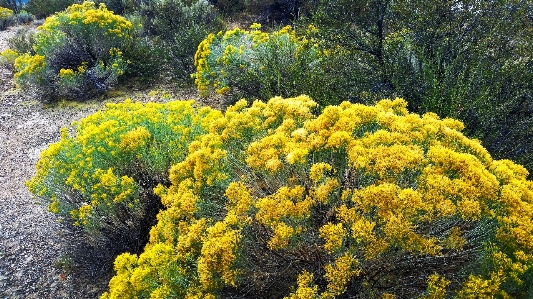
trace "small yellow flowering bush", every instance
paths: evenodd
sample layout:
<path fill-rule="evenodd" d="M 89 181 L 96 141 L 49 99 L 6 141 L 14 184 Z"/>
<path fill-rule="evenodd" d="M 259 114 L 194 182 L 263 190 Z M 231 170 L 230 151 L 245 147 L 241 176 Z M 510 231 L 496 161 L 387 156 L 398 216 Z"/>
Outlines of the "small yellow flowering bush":
<path fill-rule="evenodd" d="M 43 25 L 39 26 L 34 38 L 34 47 L 35 55 L 26 54 L 20 57 L 15 63 L 15 81 L 20 88 L 37 90 L 43 101 L 55 100 L 61 97 L 68 98 L 83 99 L 102 92 L 117 83 L 117 79 L 123 74 L 126 69 L 128 62 L 124 57 L 123 52 L 132 39 L 131 33 L 132 25 L 128 20 L 109 11 L 103 3 L 96 7 L 93 2 L 85 2 L 81 4 L 75 4 L 60 12 L 47 18 Z"/>
<path fill-rule="evenodd" d="M 14 63 L 17 58 L 18 58 L 19 54 L 17 51 L 11 49 L 7 49 L 1 52 L 0 55 L 0 64 L 7 67 L 12 69 L 14 67 Z"/>
<path fill-rule="evenodd" d="M 533 258 L 533 182 L 525 180 L 528 173 L 523 167 L 506 160 L 494 160 L 477 140 L 469 139 L 462 134 L 463 124 L 455 119 L 441 119 L 433 113 L 418 115 L 407 112 L 407 104 L 403 99 L 383 100 L 372 106 L 344 102 L 338 106 L 328 106 L 317 116 L 313 112 L 318 105 L 307 96 L 284 99 L 278 96 L 267 102 L 255 101 L 250 105 L 242 99 L 212 122 L 208 133 L 190 144 L 187 157 L 169 170 L 170 186 L 159 185 L 155 190 L 165 208 L 157 216 L 158 223 L 150 231 L 150 241 L 141 255 L 124 253 L 115 260 L 116 274 L 109 283 L 110 289 L 101 298 L 342 298 L 524 298 L 531 293 Z"/>
<path fill-rule="evenodd" d="M 41 155 L 35 176 L 27 182 L 30 192 L 47 201 L 50 210 L 83 227 L 91 233 L 141 226 L 140 220 L 150 216 L 154 217 L 160 206 L 160 200 L 152 194 L 152 190 L 157 184 L 168 182 L 168 170 L 171 165 L 184 159 L 189 143 L 205 132 L 211 119 L 220 116 L 220 112 L 205 108 L 201 109 L 194 108 L 192 101 L 175 101 L 164 104 L 149 103 L 145 105 L 128 101 L 118 104 L 110 104 L 103 110 L 74 123 L 72 127 L 63 129 L 60 141 L 49 146 Z"/>
<path fill-rule="evenodd" d="M 211 34 L 201 42 L 195 55 L 196 72 L 193 76 L 196 84 L 202 95 L 214 91 L 221 94 L 226 94 L 233 102 L 241 97 L 262 98 L 270 98 L 276 96 L 293 96 L 301 93 L 315 90 L 319 81 L 321 54 L 312 40 L 297 35 L 290 25 L 272 33 L 262 32 L 260 24 L 253 24 L 250 30 L 236 29 L 216 34 Z"/>
<path fill-rule="evenodd" d="M 8 8 L 0 7 L 0 30 L 4 30 L 13 23 L 13 18 L 14 14 L 13 10 L 12 10 Z"/>

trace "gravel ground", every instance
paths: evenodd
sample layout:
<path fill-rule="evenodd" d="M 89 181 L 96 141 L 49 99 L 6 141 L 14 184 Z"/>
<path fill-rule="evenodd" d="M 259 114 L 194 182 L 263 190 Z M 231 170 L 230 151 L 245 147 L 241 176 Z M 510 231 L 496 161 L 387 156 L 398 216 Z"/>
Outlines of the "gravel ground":
<path fill-rule="evenodd" d="M 90 281 L 87 276 L 83 278 L 77 273 L 85 266 L 82 260 L 74 259 L 76 250 L 83 250 L 82 246 L 89 247 L 82 234 L 60 224 L 55 216 L 47 211 L 46 207 L 36 204 L 36 200 L 27 190 L 24 184 L 34 173 L 34 166 L 38 159 L 40 151 L 59 138 L 59 129 L 74 120 L 84 116 L 93 111 L 83 110 L 65 112 L 61 109 L 45 108 L 39 103 L 26 99 L 18 93 L 13 91 L 3 82 L 2 88 L 8 90 L 3 92 L 0 102 L 0 279 L 0 298 L 96 298 L 105 286 L 105 278 L 98 284 L 99 277 L 95 273 L 94 278 L 95 285 L 84 284 L 83 281 Z"/>
<path fill-rule="evenodd" d="M 30 194 L 24 184 L 35 172 L 34 167 L 39 157 L 39 153 L 51 143 L 59 140 L 59 129 L 64 126 L 99 109 L 102 105 L 83 105 L 74 109 L 67 109 L 59 107 L 46 108 L 37 101 L 16 90 L 12 82 L 12 73 L 8 69 L 0 68 L 0 298 L 97 298 L 105 289 L 110 274 L 109 269 L 112 259 L 106 252 L 104 247 L 91 244 L 84 237 L 82 233 L 59 223 L 56 216 L 48 212 L 45 206 L 37 204 L 37 199 Z M 19 28 L 10 28 L 0 33 L 0 52 L 7 47 L 6 39 L 14 34 Z"/>
<path fill-rule="evenodd" d="M 58 141 L 60 128 L 69 124 L 100 109 L 104 103 L 96 102 L 88 104 L 45 107 L 36 100 L 17 90 L 12 82 L 11 70 L 0 68 L 0 299 L 10 298 L 97 298 L 107 287 L 107 283 L 112 274 L 113 244 L 94 244 L 87 240 L 81 232 L 60 223 L 55 215 L 48 212 L 46 207 L 38 204 L 36 199 L 29 192 L 24 184 L 35 172 L 35 165 L 39 157 L 39 153 L 51 143 Z M 12 28 L 0 32 L 0 52 L 7 47 L 6 39 L 14 34 L 18 28 Z M 198 98 L 194 91 L 180 93 L 176 98 Z M 154 100 L 145 96 L 145 100 Z M 123 97 L 112 101 L 120 101 Z M 139 92 L 137 96 L 144 94 Z"/>

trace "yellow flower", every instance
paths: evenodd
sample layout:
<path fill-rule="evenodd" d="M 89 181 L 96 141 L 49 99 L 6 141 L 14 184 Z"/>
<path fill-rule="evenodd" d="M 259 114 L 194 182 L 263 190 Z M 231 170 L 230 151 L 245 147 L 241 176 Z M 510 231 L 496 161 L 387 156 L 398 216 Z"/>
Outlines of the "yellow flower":
<path fill-rule="evenodd" d="M 421 298 L 426 299 L 441 299 L 446 297 L 446 288 L 451 282 L 442 277 L 441 277 L 436 273 L 429 276 L 428 280 L 427 295 L 421 297 Z"/>
<path fill-rule="evenodd" d="M 121 149 L 126 152 L 132 152 L 137 150 L 146 146 L 149 141 L 151 137 L 151 133 L 143 126 L 139 126 L 123 135 L 121 139 L 120 146 Z"/>
<path fill-rule="evenodd" d="M 257 23 L 253 23 L 250 27 L 250 29 L 254 30 L 259 29 L 261 28 L 261 24 Z"/>
<path fill-rule="evenodd" d="M 356 259 L 348 253 L 338 257 L 334 263 L 328 264 L 324 267 L 325 272 L 324 276 L 328 282 L 327 287 L 325 292 L 321 294 L 323 298 L 334 298 L 338 296 L 344 292 L 347 284 L 352 278 L 360 273 L 359 264 L 358 260 Z"/>
<path fill-rule="evenodd" d="M 346 231 L 343 227 L 342 223 L 333 224 L 329 223 L 323 226 L 319 229 L 320 237 L 325 239 L 324 249 L 331 253 L 341 248 L 343 244 L 344 237 L 346 236 Z"/>
<path fill-rule="evenodd" d="M 71 69 L 62 69 L 64 68 L 60 69 L 59 76 L 62 77 L 69 77 L 74 76 L 74 71 Z"/>
<path fill-rule="evenodd" d="M 294 292 L 289 296 L 283 299 L 311 299 L 318 298 L 318 286 L 313 284 L 314 276 L 313 274 L 304 270 L 303 272 L 298 275 L 297 283 L 298 287 L 297 286 L 296 292 Z"/>
<path fill-rule="evenodd" d="M 295 229 L 282 222 L 278 222 L 274 227 L 274 236 L 268 241 L 268 245 L 270 249 L 275 250 L 284 248 L 288 246 L 291 238 L 295 233 Z"/>
<path fill-rule="evenodd" d="M 332 166 L 327 163 L 321 162 L 320 163 L 316 163 L 311 166 L 310 172 L 309 176 L 314 183 L 316 183 L 320 181 L 324 176 L 325 172 L 328 172 L 333 170 Z"/>

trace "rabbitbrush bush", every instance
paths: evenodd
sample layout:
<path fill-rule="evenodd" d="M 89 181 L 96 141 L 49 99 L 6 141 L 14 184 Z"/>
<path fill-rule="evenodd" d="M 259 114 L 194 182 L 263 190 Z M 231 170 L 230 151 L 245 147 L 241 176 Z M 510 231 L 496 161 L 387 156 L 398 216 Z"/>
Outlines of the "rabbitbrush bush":
<path fill-rule="evenodd" d="M 533 238 L 533 182 L 526 180 L 528 171 L 508 160 L 494 160 L 478 141 L 469 139 L 462 134 L 463 124 L 455 119 L 441 119 L 434 113 L 420 115 L 408 113 L 404 99 L 384 100 L 371 107 L 345 102 L 338 106 L 329 106 L 315 117 L 316 103 L 305 96 L 294 98 L 273 98 L 267 103 L 255 101 L 250 107 L 244 99 L 228 109 L 224 115 L 213 121 L 207 134 L 190 144 L 187 157 L 170 168 L 170 186 L 159 185 L 155 190 L 165 208 L 157 215 L 158 223 L 150 231 L 150 241 L 142 254 L 123 253 L 115 259 L 115 275 L 109 283 L 110 289 L 100 298 L 291 298 L 523 298 L 532 294 Z"/>
<path fill-rule="evenodd" d="M 321 88 L 328 88 L 328 78 L 323 72 L 321 64 L 325 56 L 318 48 L 314 41 L 303 36 L 297 36 L 295 31 L 289 25 L 273 33 L 262 32 L 260 24 L 253 24 L 250 31 L 237 28 L 233 30 L 211 34 L 201 42 L 195 55 L 196 72 L 193 77 L 201 94 L 208 94 L 214 90 L 219 94 L 224 94 L 231 104 L 242 97 L 251 98 L 270 98 L 276 96 L 294 96 L 305 92 L 313 96 L 321 95 Z M 336 101 L 329 98 L 325 99 L 320 98 L 321 103 Z"/>
<path fill-rule="evenodd" d="M 9 26 L 13 24 L 13 18 L 14 14 L 13 10 L 12 10 L 8 8 L 0 7 L 0 30 L 4 30 Z"/>
<path fill-rule="evenodd" d="M 108 104 L 105 109 L 74 123 L 71 128 L 63 128 L 60 141 L 49 146 L 41 155 L 35 176 L 26 183 L 32 193 L 45 200 L 49 205 L 49 210 L 64 217 L 65 221 L 84 227 L 89 233 L 96 235 L 103 232 L 136 228 L 140 225 L 141 220 L 155 216 L 160 205 L 159 199 L 153 196 L 152 189 L 159 183 L 163 183 L 168 180 L 168 170 L 171 165 L 184 159 L 189 143 L 206 132 L 211 119 L 219 116 L 220 112 L 204 108 L 199 110 L 194 108 L 191 101 L 176 101 L 163 104 L 150 103 L 145 105 L 128 101 L 118 104 Z"/>
<path fill-rule="evenodd" d="M 116 15 L 102 4 L 97 8 L 93 2 L 85 2 L 81 4 L 74 4 L 63 11 L 48 17 L 42 26 L 38 27 L 37 32 L 33 37 L 35 54 L 26 53 L 21 55 L 15 62 L 15 81 L 18 86 L 29 91 L 36 92 L 42 101 L 52 101 L 60 98 L 75 99 L 84 99 L 106 91 L 110 87 L 116 84 L 118 79 L 126 69 L 128 62 L 123 56 L 123 51 L 131 41 L 132 24 L 123 17 Z"/>

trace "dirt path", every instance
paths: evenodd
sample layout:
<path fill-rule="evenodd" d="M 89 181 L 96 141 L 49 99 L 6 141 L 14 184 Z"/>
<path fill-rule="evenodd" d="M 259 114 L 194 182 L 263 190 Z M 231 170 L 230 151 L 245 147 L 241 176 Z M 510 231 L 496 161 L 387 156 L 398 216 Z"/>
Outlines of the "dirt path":
<path fill-rule="evenodd" d="M 0 298 L 97 298 L 107 288 L 107 282 L 110 277 L 109 266 L 112 260 L 105 247 L 88 244 L 82 233 L 60 224 L 56 216 L 48 212 L 45 206 L 36 204 L 37 199 L 31 195 L 24 184 L 35 172 L 35 165 L 38 160 L 40 152 L 51 143 L 59 140 L 59 130 L 73 121 L 93 113 L 102 107 L 104 103 L 98 103 L 60 107 L 45 108 L 42 104 L 15 89 L 10 70 L 0 67 Z M 0 53 L 8 46 L 6 40 L 16 32 L 17 28 L 11 28 L 5 31 L 0 31 Z"/>

